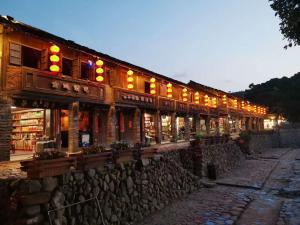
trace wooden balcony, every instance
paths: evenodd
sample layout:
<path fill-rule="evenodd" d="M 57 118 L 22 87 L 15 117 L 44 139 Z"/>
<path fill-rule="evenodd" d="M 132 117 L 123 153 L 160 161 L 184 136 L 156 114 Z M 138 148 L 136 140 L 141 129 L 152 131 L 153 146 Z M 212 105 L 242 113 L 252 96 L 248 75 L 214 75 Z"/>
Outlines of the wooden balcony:
<path fill-rule="evenodd" d="M 98 103 L 103 103 L 105 96 L 105 89 L 104 85 L 95 83 L 90 81 L 81 80 L 70 77 L 60 76 L 54 75 L 49 72 L 35 69 L 25 68 L 17 68 L 8 70 L 7 75 L 6 90 L 17 94 L 22 93 L 22 95 L 30 94 L 42 96 L 42 95 L 54 97 L 56 96 L 65 98 L 66 100 L 69 98 L 74 100 L 75 99 L 79 100 L 83 102 Z"/>
<path fill-rule="evenodd" d="M 144 108 L 153 108 L 153 109 L 157 107 L 157 97 L 149 94 L 141 93 L 133 91 L 125 90 L 126 89 L 115 88 L 114 90 L 114 94 L 115 102 L 118 104 L 127 105 L 131 105 L 138 106 Z"/>

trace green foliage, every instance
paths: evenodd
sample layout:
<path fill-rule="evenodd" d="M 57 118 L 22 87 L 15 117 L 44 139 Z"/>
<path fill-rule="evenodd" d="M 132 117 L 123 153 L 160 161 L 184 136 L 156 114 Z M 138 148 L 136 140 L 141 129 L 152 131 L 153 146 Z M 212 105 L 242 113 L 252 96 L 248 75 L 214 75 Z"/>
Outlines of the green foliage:
<path fill-rule="evenodd" d="M 200 132 L 195 135 L 195 140 L 200 140 L 204 138 L 205 136 L 205 134 Z"/>
<path fill-rule="evenodd" d="M 84 155 L 95 154 L 102 152 L 106 151 L 104 150 L 106 149 L 102 146 L 89 146 L 91 147 L 83 148 L 82 152 Z"/>
<path fill-rule="evenodd" d="M 37 153 L 34 154 L 33 157 L 34 160 L 46 160 L 57 159 L 66 157 L 66 153 L 58 150 L 54 150 L 52 151 L 45 151 Z"/>
<path fill-rule="evenodd" d="M 241 139 L 247 143 L 249 143 L 251 139 L 251 133 L 248 131 L 242 131 L 240 134 L 240 139 Z"/>
<path fill-rule="evenodd" d="M 245 98 L 249 99 L 249 100 L 269 107 L 269 112 L 282 115 L 287 118 L 291 122 L 300 122 L 300 90 L 299 92 L 300 84 L 300 72 L 290 78 L 284 77 L 280 79 L 276 78 L 261 84 L 254 85 L 249 89 L 245 91 Z"/>
<path fill-rule="evenodd" d="M 285 39 L 287 39 L 289 43 L 284 48 L 291 47 L 294 45 L 300 45 L 300 1 L 298 0 L 269 0 L 271 3 L 271 8 L 276 12 L 275 15 L 279 17 L 281 21 L 280 24 L 280 29 Z"/>
<path fill-rule="evenodd" d="M 113 142 L 111 145 L 112 150 L 117 151 L 124 151 L 129 149 L 129 144 L 125 141 L 121 141 L 119 142 Z"/>

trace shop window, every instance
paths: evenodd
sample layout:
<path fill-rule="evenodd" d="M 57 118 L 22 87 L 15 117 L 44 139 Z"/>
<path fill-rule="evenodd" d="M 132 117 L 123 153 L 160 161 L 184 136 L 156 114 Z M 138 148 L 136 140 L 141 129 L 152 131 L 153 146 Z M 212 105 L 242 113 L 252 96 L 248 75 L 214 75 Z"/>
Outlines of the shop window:
<path fill-rule="evenodd" d="M 9 63 L 13 65 L 17 65 L 20 66 L 21 64 L 21 45 L 13 43 L 10 43 L 10 48 Z"/>
<path fill-rule="evenodd" d="M 90 124 L 90 115 L 88 111 L 81 111 L 78 116 L 79 126 L 79 146 L 82 147 L 87 147 L 91 145 L 92 143 L 92 132 Z"/>
<path fill-rule="evenodd" d="M 72 76 L 72 60 L 66 58 L 62 58 L 62 74 L 68 76 Z"/>
<path fill-rule="evenodd" d="M 166 98 L 167 94 L 167 88 L 166 84 L 161 84 L 160 87 L 160 94 L 161 96 L 165 96 Z"/>
<path fill-rule="evenodd" d="M 145 82 L 144 89 L 144 93 L 150 94 L 150 82 Z"/>
<path fill-rule="evenodd" d="M 171 116 L 166 115 L 162 115 L 161 118 L 162 134 L 162 140 L 163 142 L 170 141 L 172 137 L 171 126 Z"/>
<path fill-rule="evenodd" d="M 41 51 L 24 46 L 22 46 L 22 65 L 27 67 L 36 68 L 40 68 L 41 52 Z"/>
<path fill-rule="evenodd" d="M 90 73 L 91 69 L 91 67 L 88 63 L 82 62 L 81 63 L 81 79 L 83 79 L 88 80 L 89 78 Z"/>

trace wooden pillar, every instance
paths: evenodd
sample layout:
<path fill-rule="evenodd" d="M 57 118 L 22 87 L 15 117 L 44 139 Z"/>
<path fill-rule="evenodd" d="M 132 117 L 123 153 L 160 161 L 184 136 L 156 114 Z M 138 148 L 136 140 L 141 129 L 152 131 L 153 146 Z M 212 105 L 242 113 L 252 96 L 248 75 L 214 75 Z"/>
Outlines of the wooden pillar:
<path fill-rule="evenodd" d="M 6 161 L 10 160 L 11 141 L 12 127 L 12 119 L 11 106 L 12 101 L 9 97 L 5 96 L 0 96 L 0 161 Z"/>
<path fill-rule="evenodd" d="M 205 121 L 206 131 L 207 135 L 210 135 L 210 116 L 206 116 Z"/>
<path fill-rule="evenodd" d="M 107 115 L 107 126 L 106 140 L 106 144 L 109 145 L 116 141 L 116 129 L 117 121 L 116 114 L 116 110 L 114 105 L 111 105 L 109 109 Z"/>
<path fill-rule="evenodd" d="M 172 138 L 172 142 L 176 142 L 177 140 L 177 131 L 176 116 L 176 112 L 172 112 L 174 113 L 171 113 L 171 128 Z"/>
<path fill-rule="evenodd" d="M 138 108 L 136 108 L 134 112 L 133 124 L 134 132 L 133 139 L 132 137 L 133 144 L 138 143 L 142 142 L 141 141 L 141 110 Z"/>
<path fill-rule="evenodd" d="M 184 118 L 185 131 L 185 135 L 184 139 L 187 141 L 191 140 L 190 139 L 190 122 L 189 117 L 187 114 Z"/>
<path fill-rule="evenodd" d="M 78 146 L 79 148 L 79 123 L 78 119 L 79 107 L 79 103 L 80 102 L 76 101 L 69 104 L 69 121 L 68 140 L 68 153 L 75 153 L 79 151 Z"/>
<path fill-rule="evenodd" d="M 220 119 L 218 116 L 216 124 L 216 134 L 217 136 L 220 135 L 220 123 L 219 119 Z"/>
<path fill-rule="evenodd" d="M 61 111 L 58 109 L 51 109 L 50 117 L 51 127 L 50 138 L 56 140 L 56 146 L 58 150 L 61 150 Z"/>
<path fill-rule="evenodd" d="M 145 111 L 143 110 L 141 110 L 141 114 L 140 121 L 141 122 L 140 126 L 141 130 L 140 129 L 141 135 L 141 142 L 144 146 L 146 144 L 145 133 Z"/>
<path fill-rule="evenodd" d="M 155 127 L 156 143 L 159 144 L 160 144 L 162 139 L 161 124 L 161 115 L 159 109 L 157 112 L 156 110 L 155 117 Z"/>
<path fill-rule="evenodd" d="M 101 145 L 100 128 L 99 123 L 100 125 L 99 116 L 100 112 L 99 109 L 93 108 L 92 113 L 92 122 L 91 126 L 92 124 L 93 140 L 93 144 L 94 146 L 98 146 Z"/>

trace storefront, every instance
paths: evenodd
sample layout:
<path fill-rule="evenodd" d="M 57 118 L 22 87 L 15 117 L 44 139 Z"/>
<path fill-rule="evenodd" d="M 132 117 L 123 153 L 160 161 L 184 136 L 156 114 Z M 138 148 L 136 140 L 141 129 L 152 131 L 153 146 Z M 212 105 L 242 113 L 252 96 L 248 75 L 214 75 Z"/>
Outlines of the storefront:
<path fill-rule="evenodd" d="M 161 142 L 170 142 L 172 139 L 172 132 L 171 115 L 169 114 L 162 114 L 161 117 Z"/>
<path fill-rule="evenodd" d="M 30 154 L 36 151 L 37 142 L 43 140 L 49 140 L 50 136 L 49 130 L 51 122 L 50 121 L 50 110 L 40 109 L 36 109 L 20 108 L 12 105 L 12 139 L 11 148 L 13 154 Z"/>
<path fill-rule="evenodd" d="M 176 119 L 176 128 L 177 140 L 184 140 L 185 138 L 185 132 L 186 134 L 185 125 L 185 118 L 181 116 L 178 116 Z"/>
<path fill-rule="evenodd" d="M 219 118 L 216 118 L 214 117 L 210 119 L 210 135 L 216 135 L 218 134 Z"/>
<path fill-rule="evenodd" d="M 154 112 L 146 111 L 148 112 L 144 112 L 143 116 L 144 126 L 144 133 L 145 141 L 144 141 L 146 146 L 148 146 L 152 144 L 156 144 L 156 131 L 155 118 L 155 114 Z"/>

